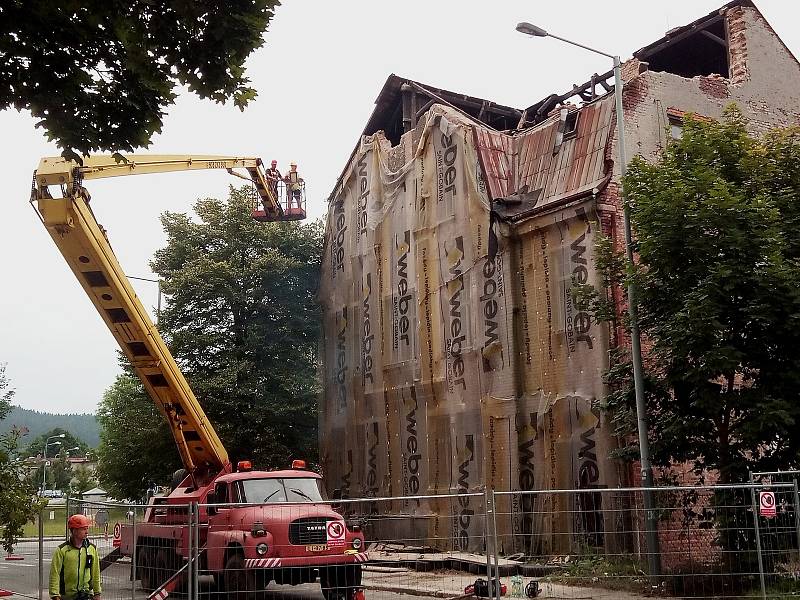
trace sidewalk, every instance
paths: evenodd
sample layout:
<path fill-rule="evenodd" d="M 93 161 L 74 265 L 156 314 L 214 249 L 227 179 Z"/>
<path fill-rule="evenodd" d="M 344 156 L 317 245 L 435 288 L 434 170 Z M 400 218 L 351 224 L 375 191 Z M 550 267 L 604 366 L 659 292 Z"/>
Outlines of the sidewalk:
<path fill-rule="evenodd" d="M 442 598 L 455 598 L 464 596 L 464 588 L 482 576 L 449 570 L 424 572 L 401 568 L 378 567 L 366 566 L 363 575 L 363 584 L 369 595 L 369 591 L 379 591 Z M 570 586 L 540 582 L 541 593 L 536 600 L 547 599 L 574 600 L 653 600 L 649 597 L 622 591 Z M 504 598 L 510 600 L 511 581 L 509 577 L 501 577 L 501 582 L 507 586 L 509 592 Z M 523 578 L 526 584 L 532 578 Z"/>

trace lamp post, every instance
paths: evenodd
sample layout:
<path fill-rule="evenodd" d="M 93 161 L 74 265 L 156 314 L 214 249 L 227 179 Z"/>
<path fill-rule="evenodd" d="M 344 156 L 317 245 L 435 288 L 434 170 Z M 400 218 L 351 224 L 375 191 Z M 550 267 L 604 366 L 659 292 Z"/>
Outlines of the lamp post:
<path fill-rule="evenodd" d="M 47 452 L 48 448 L 51 444 L 50 440 L 55 439 L 61 438 L 61 439 L 65 438 L 65 434 L 63 433 L 61 434 L 47 437 L 44 450 L 43 478 L 42 493 L 44 493 L 46 486 L 46 479 L 47 457 Z M 51 443 L 54 445 L 60 445 L 63 443 L 60 441 L 56 441 Z"/>
<path fill-rule="evenodd" d="M 657 530 L 657 520 L 652 490 L 653 476 L 649 449 L 646 407 L 644 397 L 644 388 L 640 333 L 638 323 L 638 311 L 635 284 L 631 278 L 627 286 L 631 341 L 631 357 L 633 369 L 640 457 L 643 500 L 645 513 L 646 540 L 649 571 L 652 576 L 660 574 L 659 544 Z M 621 60 L 619 56 L 606 53 L 573 41 L 554 35 L 535 25 L 525 22 L 517 24 L 516 31 L 535 37 L 550 37 L 612 59 L 615 84 L 614 89 L 617 126 L 620 175 L 624 177 L 627 170 L 627 163 L 622 95 Z M 627 262 L 630 269 L 634 267 L 633 247 L 629 208 L 624 198 L 624 191 L 620 185 L 620 195 L 623 205 L 624 227 Z"/>

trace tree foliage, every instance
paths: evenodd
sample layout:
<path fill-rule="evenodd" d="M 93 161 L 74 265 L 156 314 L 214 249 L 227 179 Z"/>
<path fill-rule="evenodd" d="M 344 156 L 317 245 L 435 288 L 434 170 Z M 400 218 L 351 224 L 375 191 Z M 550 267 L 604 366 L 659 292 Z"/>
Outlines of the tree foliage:
<path fill-rule="evenodd" d="M 73 470 L 73 476 L 69 482 L 70 494 L 71 497 L 83 498 L 83 494 L 88 491 L 97 486 L 98 483 L 90 469 L 84 466 L 79 466 Z"/>
<path fill-rule="evenodd" d="M 54 457 L 60 455 L 81 456 L 85 456 L 90 447 L 81 439 L 69 431 L 61 427 L 56 427 L 41 434 L 29 442 L 23 453 L 24 456 L 44 456 L 44 447 L 47 439 L 64 434 L 65 438 L 51 439 L 47 449 L 47 457 Z M 71 450 L 77 447 L 79 450 Z"/>
<path fill-rule="evenodd" d="M 10 385 L 5 373 L 6 367 L 5 363 L 0 363 L 0 421 L 6 418 L 12 409 L 11 401 L 15 392 L 8 386 Z"/>
<path fill-rule="evenodd" d="M 251 458 L 258 468 L 286 466 L 295 457 L 316 458 L 316 397 L 319 390 L 316 375 L 316 354 L 320 331 L 316 298 L 322 242 L 322 223 L 265 224 L 252 221 L 249 189 L 231 189 L 229 200 L 203 199 L 194 205 L 199 221 L 180 213 L 165 213 L 161 219 L 168 238 L 167 245 L 157 252 L 151 266 L 163 281 L 162 288 L 169 299 L 159 318 L 159 327 L 207 415 L 222 440 L 232 461 Z M 138 386 L 125 402 L 114 403 L 107 393 L 99 416 L 104 430 L 101 445 L 101 480 L 112 489 L 125 486 L 110 461 L 119 461 L 137 481 L 149 478 L 158 483 L 170 483 L 162 463 L 177 464 L 177 452 L 160 416 L 145 414 L 150 403 Z M 150 431 L 148 443 L 170 448 L 155 461 L 130 438 L 134 419 Z M 125 413 L 135 409 L 134 417 Z M 109 394 L 121 384 L 117 382 Z"/>
<path fill-rule="evenodd" d="M 15 542 L 22 534 L 24 525 L 34 518 L 44 503 L 35 498 L 35 488 L 26 481 L 24 465 L 18 454 L 19 439 L 22 433 L 19 429 L 13 428 L 8 432 L 0 435 L 0 543 L 7 552 L 12 552 Z M 14 392 L 9 386 L 9 382 L 5 375 L 5 365 L 0 364 L 0 421 L 10 410 L 10 402 Z"/>
<path fill-rule="evenodd" d="M 176 100 L 175 85 L 186 86 L 200 97 L 222 103 L 231 98 L 242 109 L 257 95 L 245 74 L 244 63 L 248 56 L 263 44 L 263 36 L 278 0 L 197 0 L 190 2 L 154 2 L 146 0 L 12 0 L 0 3 L 0 110 L 10 107 L 29 111 L 68 157 L 75 157 L 74 151 L 85 154 L 99 150 L 126 151 L 148 146 L 153 135 L 161 131 L 164 109 Z"/>
<path fill-rule="evenodd" d="M 797 467 L 800 449 L 800 277 L 800 134 L 797 128 L 773 131 L 757 139 L 748 134 L 745 118 L 732 106 L 719 123 L 685 118 L 682 139 L 672 141 L 656 164 L 634 159 L 624 183 L 637 240 L 638 264 L 634 272 L 624 273 L 618 256 L 608 244 L 598 247 L 598 265 L 610 283 L 620 285 L 633 276 L 639 294 L 640 328 L 647 340 L 647 397 L 654 458 L 658 462 L 691 461 L 697 470 L 718 469 L 722 483 L 746 478 L 747 470 Z M 633 404 L 629 364 L 623 356 L 609 371 L 610 406 L 630 418 Z M 593 298 L 597 316 L 609 319 L 611 297 L 602 291 Z"/>
<path fill-rule="evenodd" d="M 168 482 L 174 471 L 180 467 L 180 461 L 167 424 L 145 392 L 138 378 L 127 372 L 117 377 L 109 389 L 105 392 L 97 413 L 99 423 L 101 427 L 101 441 L 98 450 L 99 459 L 97 469 L 97 476 L 110 496 L 119 499 L 139 499 L 151 481 Z"/>

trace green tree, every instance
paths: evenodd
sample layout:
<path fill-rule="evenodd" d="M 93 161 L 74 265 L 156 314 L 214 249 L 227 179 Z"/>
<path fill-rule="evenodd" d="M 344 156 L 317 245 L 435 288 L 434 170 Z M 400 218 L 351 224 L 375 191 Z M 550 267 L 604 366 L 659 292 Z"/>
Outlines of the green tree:
<path fill-rule="evenodd" d="M 232 189 L 228 200 L 207 199 L 196 202 L 197 221 L 185 214 L 165 213 L 161 219 L 168 238 L 167 246 L 157 252 L 151 267 L 161 277 L 168 301 L 160 316 L 159 327 L 201 404 L 221 438 L 232 460 L 249 459 L 262 468 L 285 466 L 295 457 L 316 458 L 316 353 L 320 330 L 316 296 L 322 247 L 322 223 L 263 224 L 252 220 L 249 188 Z M 177 455 L 166 427 L 157 429 L 162 420 L 152 408 L 152 417 L 140 426 L 150 428 L 150 444 L 167 440 L 172 449 L 153 464 L 137 444 L 117 453 L 117 459 L 137 476 L 163 483 L 170 483 L 159 463 Z M 141 403 L 127 402 L 113 407 L 106 397 L 99 417 L 104 428 L 101 446 L 101 480 L 111 488 L 124 485 L 116 471 L 105 466 L 112 443 L 120 447 L 130 435 L 129 428 L 113 423 L 131 405 L 141 412 L 148 403 L 140 389 Z"/>
<path fill-rule="evenodd" d="M 110 388 L 105 392 L 97 413 L 98 421 L 101 427 L 101 440 L 98 453 L 97 477 L 111 497 L 137 499 L 143 495 L 150 481 L 170 483 L 172 474 L 181 464 L 167 424 L 145 392 L 138 378 L 127 372 L 118 376 Z"/>
<path fill-rule="evenodd" d="M 637 240 L 638 264 L 634 272 L 626 274 L 608 239 L 598 246 L 598 266 L 610 285 L 622 284 L 627 276 L 634 276 L 639 294 L 640 326 L 649 348 L 645 361 L 648 369 L 647 398 L 654 461 L 661 463 L 691 461 L 699 473 L 706 469 L 718 470 L 721 483 L 746 479 L 748 469 L 796 468 L 800 454 L 800 385 L 800 244 L 797 228 L 800 223 L 800 128 L 775 131 L 756 139 L 748 134 L 746 122 L 736 107 L 729 107 L 721 123 L 685 118 L 682 139 L 671 142 L 657 163 L 634 159 L 624 183 Z M 623 355 L 607 374 L 613 391 L 608 400 L 622 432 L 634 425 L 629 363 Z M 605 289 L 592 297 L 599 318 L 611 318 L 610 297 Z"/>
<path fill-rule="evenodd" d="M 56 427 L 32 439 L 23 452 L 24 456 L 43 456 L 45 444 L 48 438 L 64 434 L 64 438 L 51 439 L 47 449 L 47 453 L 48 457 L 54 457 L 58 455 L 84 456 L 90 448 L 84 441 L 65 429 L 60 427 Z"/>
<path fill-rule="evenodd" d="M 0 435 L 0 540 L 4 549 L 8 552 L 12 552 L 15 542 L 22 534 L 24 525 L 33 519 L 44 503 L 35 498 L 35 487 L 26 481 L 24 464 L 18 453 L 18 444 L 22 433 L 17 427 L 8 432 Z M 0 421 L 10 412 L 10 402 L 15 390 L 9 389 L 9 382 L 5 374 L 5 365 L 0 363 Z"/>
<path fill-rule="evenodd" d="M 80 466 L 73 470 L 73 476 L 69 483 L 70 495 L 82 499 L 84 493 L 97 486 L 98 483 L 91 470 L 84 466 Z"/>
<path fill-rule="evenodd" d="M 164 109 L 174 103 L 176 85 L 183 85 L 201 97 L 221 103 L 231 99 L 242 109 L 257 95 L 245 74 L 244 62 L 260 45 L 278 0 L 195 0 L 191 2 L 154 2 L 146 0 L 11 0 L 0 4 L 0 110 L 10 107 L 29 111 L 68 157 L 75 157 L 74 151 L 86 154 L 100 150 L 125 151 L 148 146 L 153 134 L 161 131 Z"/>

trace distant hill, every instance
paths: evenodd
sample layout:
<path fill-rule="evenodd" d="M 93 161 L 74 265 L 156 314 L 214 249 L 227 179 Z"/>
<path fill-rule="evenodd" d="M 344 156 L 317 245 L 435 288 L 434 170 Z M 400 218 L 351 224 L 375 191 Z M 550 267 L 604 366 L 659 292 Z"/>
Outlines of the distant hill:
<path fill-rule="evenodd" d="M 36 411 L 17 407 L 13 407 L 9 415 L 0 422 L 0 433 L 4 433 L 10 430 L 14 425 L 27 428 L 29 432 L 21 442 L 23 446 L 38 436 L 57 427 L 61 427 L 92 447 L 97 447 L 99 443 L 99 427 L 94 414 L 56 414 Z"/>

